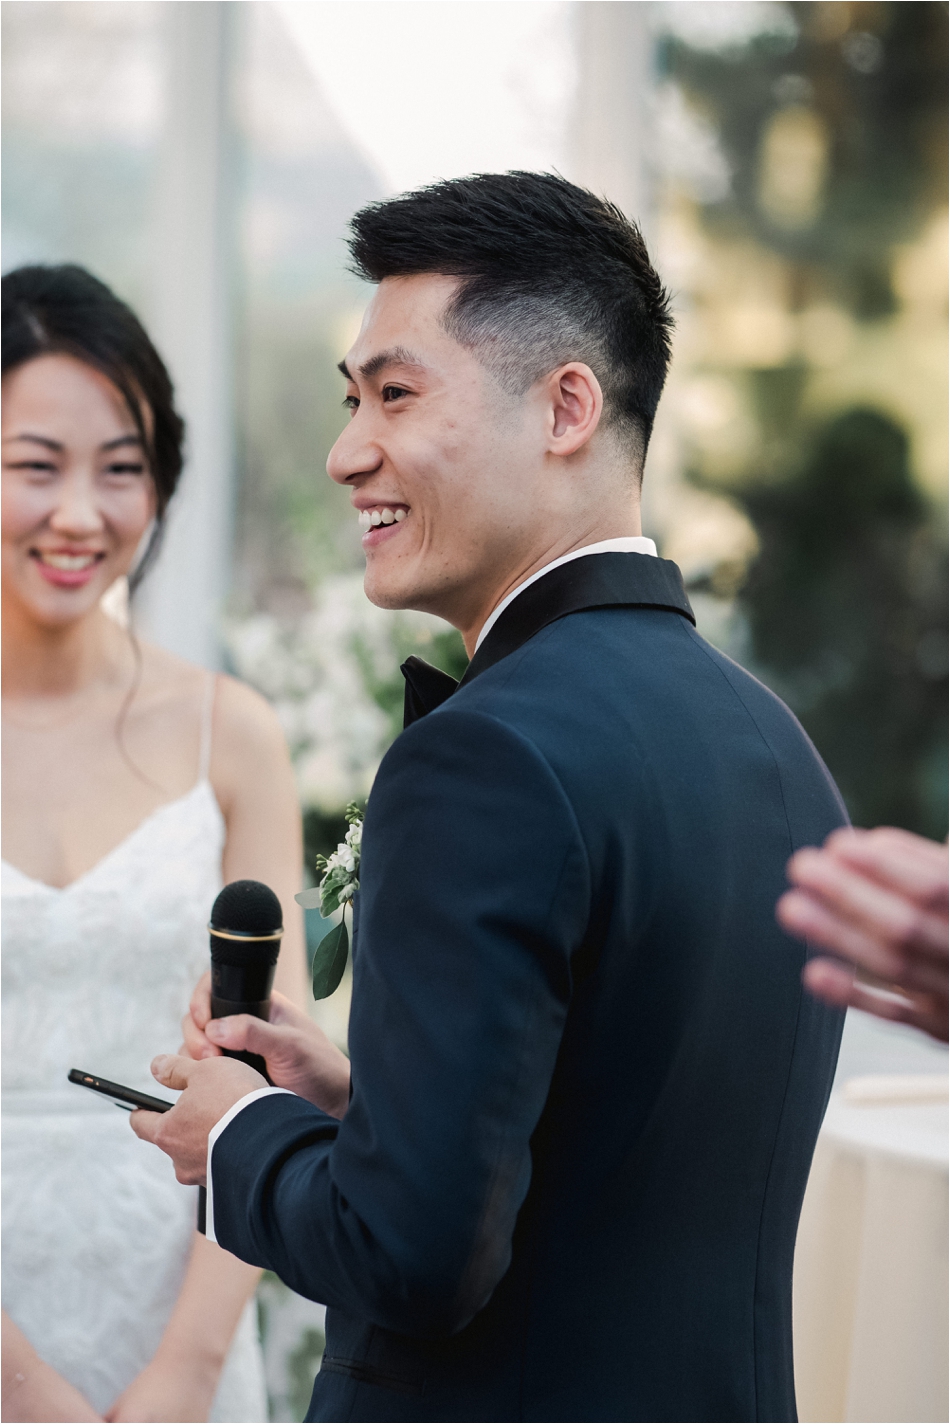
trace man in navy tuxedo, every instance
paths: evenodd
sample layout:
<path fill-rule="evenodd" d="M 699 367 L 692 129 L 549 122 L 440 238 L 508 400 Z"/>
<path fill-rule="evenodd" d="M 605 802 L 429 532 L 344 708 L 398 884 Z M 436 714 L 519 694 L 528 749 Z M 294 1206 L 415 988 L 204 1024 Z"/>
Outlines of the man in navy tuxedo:
<path fill-rule="evenodd" d="M 801 991 L 804 950 L 777 927 L 773 911 L 789 856 L 845 821 L 838 793 L 802 729 L 778 699 L 698 636 L 679 572 L 640 534 L 639 491 L 643 460 L 670 353 L 668 301 L 636 229 L 613 207 L 555 176 L 508 173 L 449 182 L 366 209 L 354 219 L 353 259 L 378 289 L 343 368 L 352 416 L 327 465 L 362 517 L 367 596 L 382 607 L 430 609 L 460 628 L 472 661 L 460 685 L 415 659 L 407 664 L 407 727 L 384 759 L 368 802 L 356 920 L 349 1062 L 278 998 L 269 1025 L 247 1018 L 210 1023 L 203 991 L 186 1035 L 191 1057 L 159 1060 L 155 1076 L 185 1092 L 172 1113 L 133 1115 L 135 1129 L 172 1155 L 180 1180 L 208 1182 L 209 1230 L 224 1247 L 328 1306 L 326 1350 L 308 1420 L 794 1420 L 790 1283 L 798 1212 L 836 1061 L 842 1016 Z M 275 1088 L 241 1063 L 215 1056 L 222 1045 L 264 1054 Z"/>

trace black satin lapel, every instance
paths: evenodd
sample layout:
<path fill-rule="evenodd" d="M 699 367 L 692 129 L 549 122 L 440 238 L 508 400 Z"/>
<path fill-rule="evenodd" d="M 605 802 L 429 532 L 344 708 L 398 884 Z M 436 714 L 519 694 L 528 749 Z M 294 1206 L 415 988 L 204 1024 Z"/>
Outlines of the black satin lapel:
<path fill-rule="evenodd" d="M 456 690 L 458 683 L 448 674 L 412 654 L 400 668 L 405 680 L 404 713 L 404 729 L 440 705 Z"/>
<path fill-rule="evenodd" d="M 680 572 L 676 563 L 650 555 L 622 552 L 605 552 L 576 558 L 544 575 L 517 596 L 498 619 L 475 654 L 459 685 L 463 685 L 520 647 L 545 626 L 573 612 L 605 606 L 651 607 L 679 614 L 696 624 Z"/>

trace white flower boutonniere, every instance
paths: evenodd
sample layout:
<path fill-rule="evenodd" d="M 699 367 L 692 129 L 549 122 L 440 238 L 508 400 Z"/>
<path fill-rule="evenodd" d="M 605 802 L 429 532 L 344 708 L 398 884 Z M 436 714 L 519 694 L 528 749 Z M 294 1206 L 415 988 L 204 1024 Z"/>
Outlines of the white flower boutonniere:
<path fill-rule="evenodd" d="M 350 827 L 343 840 L 329 857 L 317 856 L 316 873 L 323 875 L 318 885 L 295 896 L 296 901 L 305 909 L 319 908 L 326 917 L 342 906 L 343 912 L 339 924 L 323 938 L 317 948 L 313 964 L 313 992 L 316 1000 L 332 995 L 340 983 L 348 957 L 349 939 L 345 921 L 346 910 L 359 887 L 359 874 L 363 813 L 354 802 L 346 807 L 345 815 Z"/>

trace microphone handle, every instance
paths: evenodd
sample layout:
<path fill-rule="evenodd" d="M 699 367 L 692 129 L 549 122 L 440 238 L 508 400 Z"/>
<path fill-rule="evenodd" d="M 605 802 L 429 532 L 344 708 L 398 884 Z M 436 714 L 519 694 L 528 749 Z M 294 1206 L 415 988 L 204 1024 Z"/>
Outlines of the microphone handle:
<path fill-rule="evenodd" d="M 211 993 L 211 1018 L 219 1018 L 246 1013 L 267 1021 L 269 1017 L 270 998 L 256 1001 L 247 1001 L 223 999 Z M 247 1051 L 222 1049 L 222 1054 L 246 1063 L 264 1076 L 269 1085 L 273 1083 L 267 1072 L 265 1059 L 261 1056 Z M 206 1235 L 207 1197 L 206 1187 L 199 1187 L 198 1195 L 196 1229 L 201 1235 Z"/>

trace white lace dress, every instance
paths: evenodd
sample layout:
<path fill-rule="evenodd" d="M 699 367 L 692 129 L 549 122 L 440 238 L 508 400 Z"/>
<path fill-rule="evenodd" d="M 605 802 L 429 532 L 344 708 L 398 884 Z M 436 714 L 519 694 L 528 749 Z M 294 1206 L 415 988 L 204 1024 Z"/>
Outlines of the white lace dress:
<path fill-rule="evenodd" d="M 181 1285 L 193 1241 L 197 1190 L 178 1185 L 169 1158 L 131 1133 L 127 1112 L 66 1080 L 73 1066 L 162 1096 L 148 1070 L 155 1053 L 177 1050 L 191 989 L 208 964 L 207 920 L 220 885 L 224 822 L 206 773 L 207 751 L 203 749 L 201 778 L 188 794 L 159 808 L 92 869 L 64 889 L 51 888 L 3 862 L 2 1005 L 2 1261 L 3 1305 L 44 1359 L 85 1394 L 97 1411 L 105 1411 L 155 1353 Z M 249 1302 L 235 1337 L 209 1418 L 219 1421 L 263 1421 L 268 1415 L 254 1301 Z"/>

